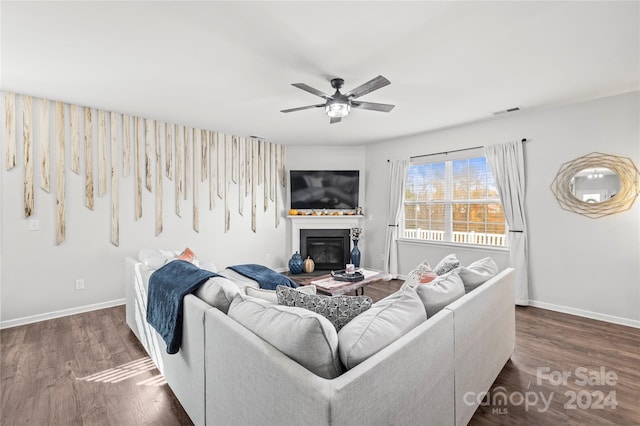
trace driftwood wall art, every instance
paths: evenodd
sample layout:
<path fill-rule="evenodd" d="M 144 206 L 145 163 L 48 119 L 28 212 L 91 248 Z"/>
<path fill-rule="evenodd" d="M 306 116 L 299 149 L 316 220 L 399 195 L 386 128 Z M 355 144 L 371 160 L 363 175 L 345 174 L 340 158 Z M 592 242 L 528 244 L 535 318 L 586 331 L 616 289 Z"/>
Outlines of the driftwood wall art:
<path fill-rule="evenodd" d="M 193 185 L 192 196 L 193 206 L 193 227 L 194 231 L 199 232 L 199 190 L 198 167 L 198 152 L 200 148 L 200 142 L 201 144 L 199 132 L 195 131 L 194 134 L 194 138 L 192 147 L 193 149 L 193 168 L 192 166 L 193 177 L 192 181 Z"/>
<path fill-rule="evenodd" d="M 106 112 L 102 110 L 98 110 L 98 195 L 102 196 L 106 193 L 107 183 L 107 173 L 106 136 Z"/>
<path fill-rule="evenodd" d="M 93 163 L 92 118 L 92 113 L 91 108 L 84 107 L 84 147 L 85 169 L 85 204 L 89 209 L 93 210 L 94 204 L 94 194 L 93 171 Z"/>
<path fill-rule="evenodd" d="M 130 150 L 131 144 L 131 116 L 124 114 L 122 118 L 122 127 L 123 137 L 122 141 L 123 169 L 123 177 L 128 177 L 131 172 Z"/>
<path fill-rule="evenodd" d="M 39 140 L 40 166 L 40 186 L 45 192 L 50 192 L 50 177 L 49 133 L 49 101 L 45 99 L 40 99 L 40 117 Z"/>
<path fill-rule="evenodd" d="M 250 137 L 244 137 L 156 121 L 152 119 L 60 102 L 9 93 L 4 93 L 4 118 L 5 170 L 10 171 L 18 165 L 16 127 L 19 122 L 22 128 L 22 155 L 24 206 L 25 218 L 35 214 L 37 195 L 34 188 L 34 175 L 39 177 L 41 190 L 51 193 L 51 185 L 55 183 L 56 213 L 56 244 L 64 243 L 66 236 L 66 171 L 65 156 L 69 155 L 69 169 L 84 180 L 84 204 L 91 211 L 96 207 L 95 197 L 102 197 L 110 191 L 110 242 L 117 247 L 120 243 L 120 182 L 133 174 L 134 198 L 134 217 L 137 222 L 143 215 L 143 186 L 152 193 L 155 204 L 155 236 L 161 235 L 165 227 L 163 191 L 165 187 L 165 178 L 174 185 L 175 203 L 175 216 L 182 217 L 182 201 L 191 198 L 193 230 L 200 233 L 200 191 L 204 185 L 209 196 L 209 211 L 216 209 L 216 198 L 220 198 L 224 215 L 224 233 L 229 232 L 231 225 L 231 202 L 236 193 L 232 186 L 237 184 L 238 216 L 244 216 L 245 198 L 251 197 L 251 230 L 257 232 L 257 200 L 262 190 L 265 213 L 273 203 L 276 228 L 280 222 L 279 193 L 285 184 L 285 146 Z M 93 166 L 97 163 L 97 183 Z M 55 105 L 53 114 L 49 108 Z"/>
<path fill-rule="evenodd" d="M 165 124 L 165 135 L 166 133 L 165 142 L 165 166 L 166 176 L 168 180 L 173 181 L 174 176 L 173 165 L 173 153 L 174 149 L 173 144 L 175 128 L 175 125 L 171 124 Z"/>
<path fill-rule="evenodd" d="M 161 123 L 156 121 L 155 136 L 156 167 L 155 206 L 156 213 L 155 222 L 155 235 L 157 236 L 161 234 L 163 230 L 163 170 L 162 153 L 161 130 Z"/>
<path fill-rule="evenodd" d="M 79 107 L 72 103 L 69 107 L 70 142 L 71 156 L 71 161 L 70 170 L 76 174 L 80 174 L 80 130 Z"/>
<path fill-rule="evenodd" d="M 110 118 L 110 132 L 111 134 L 110 145 L 111 195 L 111 241 L 115 246 L 119 246 L 119 180 L 118 159 L 119 161 L 118 149 L 119 145 L 118 122 L 120 122 L 120 115 L 111 111 Z"/>
<path fill-rule="evenodd" d="M 134 121 L 135 125 L 134 130 L 135 134 L 134 139 L 134 161 L 135 185 L 135 219 L 138 220 L 142 217 L 142 184 L 140 166 L 140 162 L 142 147 L 142 140 L 143 138 L 141 134 L 143 132 L 142 121 L 139 117 L 135 117 Z"/>
<path fill-rule="evenodd" d="M 29 217 L 33 214 L 34 208 L 34 181 L 33 152 L 32 129 L 32 98 L 29 96 L 25 96 L 23 100 L 23 143 L 24 165 L 24 209 L 25 217 Z"/>
<path fill-rule="evenodd" d="M 217 159 L 216 132 L 210 132 L 209 146 L 209 150 L 208 154 L 209 158 L 209 178 L 208 176 L 209 184 L 209 210 L 211 211 L 215 208 L 216 202 L 216 194 L 217 172 L 218 166 L 216 160 Z"/>
<path fill-rule="evenodd" d="M 65 191 L 65 150 L 64 127 L 64 104 L 61 102 L 56 102 L 55 111 L 56 156 L 55 154 L 56 164 L 56 244 L 58 245 L 65 241 L 66 235 Z"/>
<path fill-rule="evenodd" d="M 178 126 L 177 125 L 175 158 L 175 211 L 177 216 L 181 218 L 181 204 L 183 189 L 183 179 L 182 164 L 183 154 L 184 126 Z"/>
<path fill-rule="evenodd" d="M 12 93 L 5 93 L 5 131 L 6 153 L 5 167 L 7 171 L 16 166 L 16 148 L 15 125 L 15 95 Z"/>

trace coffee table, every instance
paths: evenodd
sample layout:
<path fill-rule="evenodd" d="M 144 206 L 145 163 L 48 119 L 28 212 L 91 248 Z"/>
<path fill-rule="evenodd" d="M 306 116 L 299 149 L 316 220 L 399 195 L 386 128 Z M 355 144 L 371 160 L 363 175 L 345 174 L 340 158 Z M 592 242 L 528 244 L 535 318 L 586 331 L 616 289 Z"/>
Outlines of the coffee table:
<path fill-rule="evenodd" d="M 299 285 L 315 285 L 318 293 L 334 296 L 344 294 L 354 290 L 356 294 L 364 295 L 364 289 L 367 285 L 385 280 L 390 280 L 390 275 L 383 272 L 362 268 L 356 269 L 364 275 L 364 279 L 357 282 L 347 282 L 334 280 L 329 272 L 329 274 L 299 279 L 294 276 L 290 275 L 290 278 L 294 279 Z"/>

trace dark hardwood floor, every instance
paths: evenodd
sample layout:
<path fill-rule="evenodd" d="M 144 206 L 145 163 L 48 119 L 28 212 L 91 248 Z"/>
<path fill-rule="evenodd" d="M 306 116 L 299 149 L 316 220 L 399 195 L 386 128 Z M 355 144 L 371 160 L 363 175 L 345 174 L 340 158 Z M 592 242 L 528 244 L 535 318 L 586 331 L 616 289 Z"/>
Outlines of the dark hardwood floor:
<path fill-rule="evenodd" d="M 2 330 L 0 334 L 0 425 L 188 425 L 192 423 L 125 323 L 125 306 L 120 306 Z M 516 351 L 500 374 L 489 393 L 490 403 L 477 410 L 469 425 L 636 425 L 640 424 L 640 330 L 535 308 L 529 307 L 516 309 L 517 331 Z M 394 280 L 368 285 L 364 293 L 378 300 L 399 288 L 402 282 Z M 584 377 L 591 378 L 591 383 L 582 384 Z M 563 382 L 560 377 L 569 373 L 569 377 Z M 506 404 L 498 397 L 506 396 Z M 609 383 L 596 384 L 600 379 Z"/>

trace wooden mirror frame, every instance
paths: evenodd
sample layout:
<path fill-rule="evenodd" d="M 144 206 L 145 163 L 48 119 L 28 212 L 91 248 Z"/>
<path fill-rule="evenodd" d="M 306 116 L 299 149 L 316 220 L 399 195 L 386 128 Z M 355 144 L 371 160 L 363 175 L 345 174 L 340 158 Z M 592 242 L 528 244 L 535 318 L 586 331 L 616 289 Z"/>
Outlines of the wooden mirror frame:
<path fill-rule="evenodd" d="M 594 152 L 565 163 L 561 167 L 551 185 L 551 189 L 562 208 L 592 218 L 598 218 L 628 210 L 631 208 L 640 192 L 639 173 L 638 169 L 630 158 Z M 571 191 L 571 180 L 578 172 L 588 168 L 608 168 L 617 174 L 620 179 L 620 189 L 614 197 L 599 203 L 590 203 L 577 199 Z"/>

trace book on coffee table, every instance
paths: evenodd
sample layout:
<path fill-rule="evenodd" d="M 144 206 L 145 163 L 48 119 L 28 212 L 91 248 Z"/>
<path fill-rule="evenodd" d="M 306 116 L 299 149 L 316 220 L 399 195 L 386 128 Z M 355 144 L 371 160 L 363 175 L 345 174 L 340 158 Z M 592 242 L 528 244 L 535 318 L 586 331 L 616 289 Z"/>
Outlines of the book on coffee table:
<path fill-rule="evenodd" d="M 363 285 L 383 279 L 385 274 L 379 271 L 368 270 L 363 268 L 360 268 L 356 271 L 363 275 L 363 279 L 357 282 L 343 281 L 339 281 L 330 276 L 309 281 L 310 283 L 316 285 L 316 287 L 326 290 L 337 290 L 343 287 L 349 287 L 355 284 Z"/>

